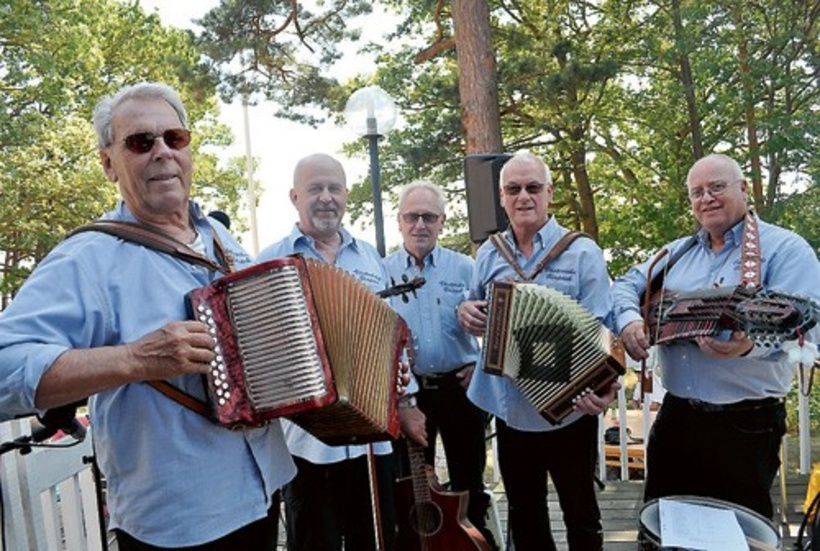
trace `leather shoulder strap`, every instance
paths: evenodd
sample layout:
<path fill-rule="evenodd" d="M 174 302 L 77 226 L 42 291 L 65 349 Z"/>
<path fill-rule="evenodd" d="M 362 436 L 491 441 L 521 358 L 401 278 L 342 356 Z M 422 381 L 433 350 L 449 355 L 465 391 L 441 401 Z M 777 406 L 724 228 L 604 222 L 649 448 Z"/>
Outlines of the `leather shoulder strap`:
<path fill-rule="evenodd" d="M 524 281 L 528 280 L 526 274 L 516 260 L 513 251 L 501 233 L 494 233 L 489 236 L 490 241 L 499 253 L 505 260 L 519 275 Z"/>
<path fill-rule="evenodd" d="M 586 233 L 579 231 L 570 231 L 560 238 L 545 256 L 541 260 L 530 274 L 526 274 L 515 259 L 514 253 L 507 242 L 500 233 L 491 234 L 489 238 L 491 242 L 502 256 L 519 275 L 523 281 L 528 282 L 532 281 L 546 266 L 565 251 L 574 240 L 580 237 L 585 237 L 591 239 L 593 238 Z"/>
<path fill-rule="evenodd" d="M 211 408 L 204 402 L 164 380 L 153 380 L 144 382 L 172 400 L 212 421 L 213 417 Z"/>
<path fill-rule="evenodd" d="M 530 280 L 534 279 L 546 266 L 549 263 L 562 254 L 570 245 L 573 242 L 580 237 L 592 238 L 591 236 L 581 231 L 574 230 L 569 232 L 562 236 L 559 240 L 539 263 L 535 268 L 531 275 Z"/>
<path fill-rule="evenodd" d="M 75 229 L 69 233 L 68 237 L 87 231 L 96 231 L 108 234 L 129 241 L 138 243 L 150 248 L 181 259 L 192 264 L 203 266 L 213 271 L 228 273 L 232 270 L 232 262 L 222 249 L 221 243 L 215 236 L 215 246 L 220 250 L 227 265 L 222 266 L 206 256 L 192 249 L 187 245 L 171 237 L 166 234 L 139 224 L 124 221 L 106 220 L 98 220 Z"/>

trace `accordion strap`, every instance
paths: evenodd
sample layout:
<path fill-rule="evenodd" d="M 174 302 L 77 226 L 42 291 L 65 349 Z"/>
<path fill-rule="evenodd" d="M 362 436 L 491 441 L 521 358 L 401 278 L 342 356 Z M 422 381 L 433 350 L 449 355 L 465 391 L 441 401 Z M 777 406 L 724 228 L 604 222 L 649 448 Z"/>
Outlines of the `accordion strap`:
<path fill-rule="evenodd" d="M 562 236 L 558 241 L 542 259 L 531 273 L 527 274 L 515 259 L 515 254 L 501 233 L 495 233 L 488 236 L 491 242 L 502 256 L 512 268 L 516 271 L 523 281 L 528 282 L 532 281 L 546 266 L 549 263 L 562 254 L 574 240 L 580 237 L 584 237 L 592 239 L 592 237 L 585 233 L 580 231 L 570 231 Z"/>
<path fill-rule="evenodd" d="M 215 230 L 213 233 L 215 250 L 222 264 L 220 264 L 194 250 L 185 244 L 161 232 L 136 223 L 111 220 L 98 220 L 82 226 L 69 233 L 68 237 L 87 231 L 99 231 L 129 241 L 141 244 L 147 247 L 170 255 L 195 265 L 203 266 L 213 271 L 224 273 L 229 273 L 234 270 L 233 259 L 225 250 Z M 210 408 L 207 404 L 166 381 L 162 380 L 153 380 L 144 382 L 164 395 L 191 410 L 211 420 L 212 416 Z"/>
<path fill-rule="evenodd" d="M 220 264 L 194 250 L 189 246 L 158 230 L 136 223 L 112 220 L 97 220 L 72 230 L 67 237 L 88 231 L 99 231 L 128 241 L 135 242 L 193 264 L 205 267 L 212 271 L 227 273 L 233 271 L 233 260 L 226 252 L 216 232 L 214 230 L 214 243 L 217 255 L 220 260 Z"/>

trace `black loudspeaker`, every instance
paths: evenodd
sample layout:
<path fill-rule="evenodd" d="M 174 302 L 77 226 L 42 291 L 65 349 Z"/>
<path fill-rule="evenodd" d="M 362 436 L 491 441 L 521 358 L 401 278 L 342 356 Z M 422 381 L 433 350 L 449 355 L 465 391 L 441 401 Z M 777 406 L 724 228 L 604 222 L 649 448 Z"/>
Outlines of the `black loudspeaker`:
<path fill-rule="evenodd" d="M 501 168 L 512 156 L 508 154 L 476 154 L 466 156 L 464 160 L 464 167 L 470 238 L 475 243 L 480 243 L 486 240 L 490 234 L 505 229 L 508 224 L 507 216 L 499 201 L 499 176 Z"/>

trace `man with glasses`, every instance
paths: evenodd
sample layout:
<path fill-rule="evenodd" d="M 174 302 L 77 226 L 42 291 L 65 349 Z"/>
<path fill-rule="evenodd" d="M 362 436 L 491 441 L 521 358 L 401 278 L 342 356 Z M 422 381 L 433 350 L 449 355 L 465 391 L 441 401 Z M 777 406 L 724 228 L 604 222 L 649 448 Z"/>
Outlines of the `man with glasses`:
<path fill-rule="evenodd" d="M 289 551 L 339 551 L 343 549 L 368 551 L 377 549 L 368 466 L 368 446 L 364 444 L 344 446 L 328 446 L 295 424 L 283 421 L 287 443 L 298 469 L 297 476 L 284 489 Z M 310 155 L 298 161 L 295 167 L 290 199 L 298 214 L 298 221 L 288 236 L 263 250 L 257 258 L 258 262 L 284 257 L 296 253 L 331 264 L 354 275 L 359 281 L 375 292 L 386 289 L 388 280 L 383 260 L 373 246 L 352 236 L 342 225 L 348 196 L 345 172 L 340 162 L 331 156 L 321 153 Z M 393 484 L 395 480 L 395 465 L 390 442 L 378 442 L 373 445 L 381 529 L 386 550 L 394 549 L 396 520 L 393 499 Z M 408 396 L 400 402 L 399 414 L 404 434 L 425 446 L 424 418 Z"/>
<path fill-rule="evenodd" d="M 473 270 L 473 259 L 438 245 L 437 240 L 446 220 L 444 195 L 440 187 L 425 181 L 416 181 L 404 187 L 399 194 L 398 223 L 403 240 L 403 247 L 385 259 L 390 278 L 398 282 L 423 276 L 425 284 L 415 292 L 416 297 L 406 302 L 397 297 L 392 302 L 394 308 L 407 322 L 412 331 L 415 354 L 413 371 L 419 384 L 417 399 L 418 407 L 426 415 L 426 431 L 429 444 L 425 451 L 425 462 L 435 466 L 436 440 L 439 433 L 444 447 L 451 491 L 469 491 L 467 518 L 492 542 L 492 534 L 487 531 L 485 518 L 489 504 L 489 496 L 485 492 L 483 477 L 486 463 L 485 425 L 487 416 L 467 399 L 466 392 L 479 355 L 477 340 L 461 328 L 455 314 L 456 307 L 466 299 Z"/>
<path fill-rule="evenodd" d="M 667 392 L 651 433 L 647 449 L 648 473 L 645 489 L 645 500 L 672 495 L 697 495 L 721 499 L 743 505 L 770 519 L 774 513 L 769 490 L 780 465 L 779 452 L 785 425 L 784 397 L 788 394 L 796 368 L 779 347 L 758 347 L 746 334 L 737 331 L 722 338 L 700 337 L 690 340 L 677 340 L 658 346 L 663 382 Z M 652 269 L 664 273 L 664 288 L 679 292 L 738 286 L 753 278 L 764 289 L 808 297 L 820 303 L 820 267 L 816 255 L 804 239 L 789 231 L 762 221 L 748 209 L 747 183 L 737 162 L 722 154 L 710 154 L 692 165 L 686 180 L 692 212 L 700 227 L 694 237 L 681 238 L 667 245 L 666 260 Z M 635 267 L 615 282 L 612 289 L 614 318 L 627 352 L 636 360 L 647 358 L 649 345 L 639 304 L 645 292 L 649 261 Z M 817 342 L 819 331 L 815 328 L 808 341 Z M 744 251 L 754 251 L 752 259 Z"/>
<path fill-rule="evenodd" d="M 164 380 L 191 397 L 205 401 L 204 376 L 216 354 L 206 323 L 187 320 L 185 294 L 223 275 L 218 271 L 142 245 L 92 230 L 66 239 L 41 261 L 0 319 L 0 410 L 15 413 L 46 410 L 88 398 L 97 458 L 106 481 L 109 528 L 116 533 L 120 551 L 181 548 L 209 550 L 276 548 L 279 504 L 278 489 L 294 476 L 295 470 L 278 421 L 261 428 L 233 431 L 217 425 L 145 383 Z M 190 200 L 193 162 L 185 109 L 177 93 L 165 84 L 144 83 L 124 88 L 99 102 L 93 115 L 102 167 L 109 180 L 117 183 L 123 200 L 103 219 L 129 223 L 201 256 L 220 269 L 248 266 L 252 260 L 221 224 L 209 222 L 199 205 Z"/>
<path fill-rule="evenodd" d="M 486 374 L 480 367 L 475 371 L 468 393 L 471 400 L 482 409 L 496 416 L 499 464 L 509 505 L 509 522 L 516 551 L 557 549 L 550 528 L 547 506 L 547 473 L 558 492 L 570 551 L 590 551 L 603 549 L 602 526 L 595 491 L 594 475 L 597 462 L 598 416 L 614 397 L 619 384 L 613 383 L 601 397 L 590 392 L 576 402 L 575 411 L 558 426 L 546 421 L 509 378 Z M 528 152 L 520 152 L 507 161 L 500 173 L 500 201 L 510 221 L 510 227 L 501 235 L 517 265 L 513 265 L 492 242 L 488 241 L 478 250 L 469 299 L 458 307 L 458 317 L 462 327 L 477 337 L 483 335 L 487 321 L 486 311 L 489 285 L 494 281 L 520 278 L 516 267 L 527 273 L 532 283 L 549 286 L 573 298 L 601 321 L 609 314 L 609 278 L 601 249 L 589 238 L 576 239 L 564 251 L 540 270 L 535 269 L 568 231 L 548 211 L 553 195 L 553 183 L 549 169 L 541 159 Z"/>

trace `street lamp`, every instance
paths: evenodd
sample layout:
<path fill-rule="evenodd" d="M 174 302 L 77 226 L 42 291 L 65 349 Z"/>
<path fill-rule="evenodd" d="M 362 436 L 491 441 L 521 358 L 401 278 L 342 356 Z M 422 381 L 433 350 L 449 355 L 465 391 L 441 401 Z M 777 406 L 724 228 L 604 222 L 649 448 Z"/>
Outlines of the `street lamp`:
<path fill-rule="evenodd" d="M 378 86 L 368 86 L 358 90 L 351 95 L 346 104 L 344 114 L 348 127 L 362 137 L 366 137 L 369 143 L 370 163 L 370 171 L 376 232 L 376 243 L 377 249 L 381 256 L 385 256 L 384 226 L 383 222 L 378 151 L 378 141 L 380 137 L 390 131 L 394 126 L 397 115 L 397 107 L 391 96 Z"/>

